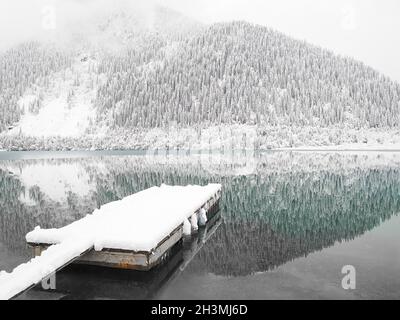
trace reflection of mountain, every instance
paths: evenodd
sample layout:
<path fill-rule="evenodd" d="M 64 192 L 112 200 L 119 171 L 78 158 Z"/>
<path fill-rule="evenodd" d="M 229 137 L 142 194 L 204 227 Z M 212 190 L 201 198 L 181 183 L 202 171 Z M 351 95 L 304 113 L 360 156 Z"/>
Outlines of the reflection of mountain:
<path fill-rule="evenodd" d="M 191 267 L 225 275 L 241 275 L 268 270 L 294 259 L 333 245 L 337 241 L 350 240 L 377 226 L 383 221 L 400 212 L 400 168 L 381 168 L 373 167 L 369 169 L 355 169 L 348 171 L 325 170 L 317 172 L 299 172 L 280 174 L 274 173 L 250 182 L 247 178 L 236 178 L 234 182 L 225 188 L 225 196 L 230 198 L 225 203 L 224 213 L 228 218 L 225 224 L 216 234 L 213 241 L 198 255 Z"/>
<path fill-rule="evenodd" d="M 163 183 L 174 184 L 204 184 L 208 182 L 223 182 L 224 188 L 221 210 L 225 222 L 189 266 L 194 272 L 211 272 L 222 275 L 242 275 L 268 270 L 294 259 L 333 245 L 337 241 L 350 240 L 377 226 L 400 211 L 400 177 L 399 156 L 391 154 L 378 155 L 334 154 L 270 153 L 256 159 L 253 174 L 238 176 L 228 174 L 230 168 L 237 168 L 236 163 L 220 162 L 221 174 L 216 174 L 215 165 L 208 172 L 209 164 L 197 157 L 109 157 L 77 159 L 6 161 L 0 163 L 0 240 L 11 248 L 24 248 L 24 234 L 38 225 L 45 227 L 60 226 L 85 215 L 101 204 L 115 200 L 151 186 Z M 23 172 L 26 167 L 33 166 L 39 162 L 43 165 L 81 166 L 85 172 L 82 179 L 74 182 L 93 186 L 87 194 L 68 192 L 66 200 L 55 202 L 38 186 L 23 185 L 17 172 Z M 33 202 L 29 204 L 20 196 L 25 193 Z M 5 169 L 13 166 L 20 168 L 12 173 Z"/>
<path fill-rule="evenodd" d="M 51 227 L 59 227 L 71 222 L 93 211 L 92 200 L 87 196 L 83 197 L 69 190 L 65 190 L 65 197 L 55 200 L 45 192 L 36 184 L 28 184 L 15 172 L 4 170 L 3 165 L 0 164 L 0 241 L 6 244 L 9 248 L 18 249 L 25 249 L 25 234 L 34 228 L 38 225 L 48 228 Z M 49 180 L 45 173 L 43 173 L 44 181 Z M 25 169 L 22 166 L 20 174 Z M 55 178 L 54 176 L 49 178 Z"/>

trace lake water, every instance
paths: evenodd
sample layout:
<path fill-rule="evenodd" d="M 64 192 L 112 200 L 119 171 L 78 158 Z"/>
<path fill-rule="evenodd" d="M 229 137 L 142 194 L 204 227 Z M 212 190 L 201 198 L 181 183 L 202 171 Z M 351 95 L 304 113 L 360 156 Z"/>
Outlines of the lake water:
<path fill-rule="evenodd" d="M 142 152 L 131 153 L 127 152 L 15 153 L 0 152 L 0 269 L 9 271 L 31 257 L 24 240 L 25 234 L 40 224 L 41 228 L 61 227 L 86 215 L 102 204 L 119 199 L 146 188 L 163 183 L 178 185 L 218 182 L 223 184 L 220 218 L 191 241 L 177 248 L 171 260 L 153 272 L 145 273 L 81 267 L 71 267 L 57 275 L 57 291 L 48 292 L 35 288 L 20 297 L 31 299 L 233 299 L 400 299 L 400 153 L 390 152 L 272 152 L 255 155 L 242 153 L 233 155 L 213 154 L 159 154 L 147 155 Z M 342 289 L 342 267 L 350 264 L 356 269 L 356 290 Z"/>

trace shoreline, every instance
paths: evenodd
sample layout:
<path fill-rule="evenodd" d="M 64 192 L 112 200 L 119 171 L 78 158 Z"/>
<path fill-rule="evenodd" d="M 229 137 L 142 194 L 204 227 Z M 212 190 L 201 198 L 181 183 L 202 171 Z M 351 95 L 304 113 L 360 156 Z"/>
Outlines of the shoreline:
<path fill-rule="evenodd" d="M 325 148 L 286 148 L 267 150 L 236 150 L 225 152 L 218 150 L 179 150 L 175 149 L 165 150 L 81 150 L 16 150 L 12 151 L 0 150 L 0 161 L 15 160 L 27 160 L 50 159 L 63 159 L 67 158 L 72 159 L 77 158 L 100 157 L 132 156 L 145 157 L 173 156 L 186 157 L 219 156 L 223 155 L 237 157 L 254 158 L 260 155 L 271 153 L 332 153 L 352 153 L 356 154 L 373 153 L 400 153 L 400 149 L 357 149 Z"/>
<path fill-rule="evenodd" d="M 363 151 L 376 152 L 400 152 L 400 130 L 392 128 L 383 129 L 367 128 L 354 129 L 343 127 L 300 127 L 280 126 L 274 127 L 268 126 L 242 125 L 230 125 L 212 126 L 205 128 L 181 128 L 177 127 L 136 130 L 121 130 L 111 131 L 106 134 L 92 133 L 77 137 L 9 135 L 4 133 L 0 134 L 0 152 L 26 151 L 35 152 L 133 152 L 138 153 L 165 152 L 200 153 L 213 151 L 225 153 L 247 150 L 253 152 L 286 151 L 311 152 L 359 152 Z"/>

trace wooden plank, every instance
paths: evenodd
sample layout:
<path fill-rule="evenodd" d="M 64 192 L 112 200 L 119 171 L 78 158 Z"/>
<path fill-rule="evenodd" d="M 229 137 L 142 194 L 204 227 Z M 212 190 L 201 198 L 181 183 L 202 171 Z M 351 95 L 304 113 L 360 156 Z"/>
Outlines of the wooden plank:
<path fill-rule="evenodd" d="M 168 258 L 168 250 L 173 247 L 176 243 L 182 239 L 183 233 L 183 226 L 181 226 L 178 231 L 167 240 L 157 247 L 155 251 L 151 253 L 148 257 L 148 265 L 149 269 L 150 269 L 162 262 L 164 260 Z"/>
<path fill-rule="evenodd" d="M 173 232 L 168 238 L 163 241 L 151 252 L 137 252 L 121 250 L 106 249 L 98 252 L 93 250 L 86 254 L 76 261 L 76 263 L 100 266 L 113 268 L 135 270 L 147 271 L 163 261 L 166 257 L 169 249 L 170 249 L 182 238 L 183 230 L 181 226 Z"/>

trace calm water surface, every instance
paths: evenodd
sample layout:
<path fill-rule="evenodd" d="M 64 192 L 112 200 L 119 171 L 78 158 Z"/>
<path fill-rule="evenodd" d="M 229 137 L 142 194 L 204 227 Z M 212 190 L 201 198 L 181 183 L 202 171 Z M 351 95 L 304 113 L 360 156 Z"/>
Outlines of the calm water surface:
<path fill-rule="evenodd" d="M 49 293 L 36 288 L 20 297 L 31 299 L 303 299 L 366 299 L 400 299 L 400 153 L 312 152 L 273 152 L 259 155 L 161 154 L 149 156 L 139 152 L 133 154 L 128 152 L 16 153 L 0 152 L 0 268 L 9 271 L 31 257 L 24 240 L 25 234 L 38 225 L 44 228 L 64 226 L 92 212 L 94 208 L 152 186 L 164 183 L 175 185 L 200 184 L 219 181 L 224 186 L 220 217 L 193 239 L 176 248 L 173 256 L 165 265 L 149 273 L 128 272 L 82 267 L 71 267 L 57 275 L 57 290 Z M 341 270 L 344 265 L 353 265 L 357 270 L 356 290 L 347 291 L 341 288 L 342 275 Z"/>

